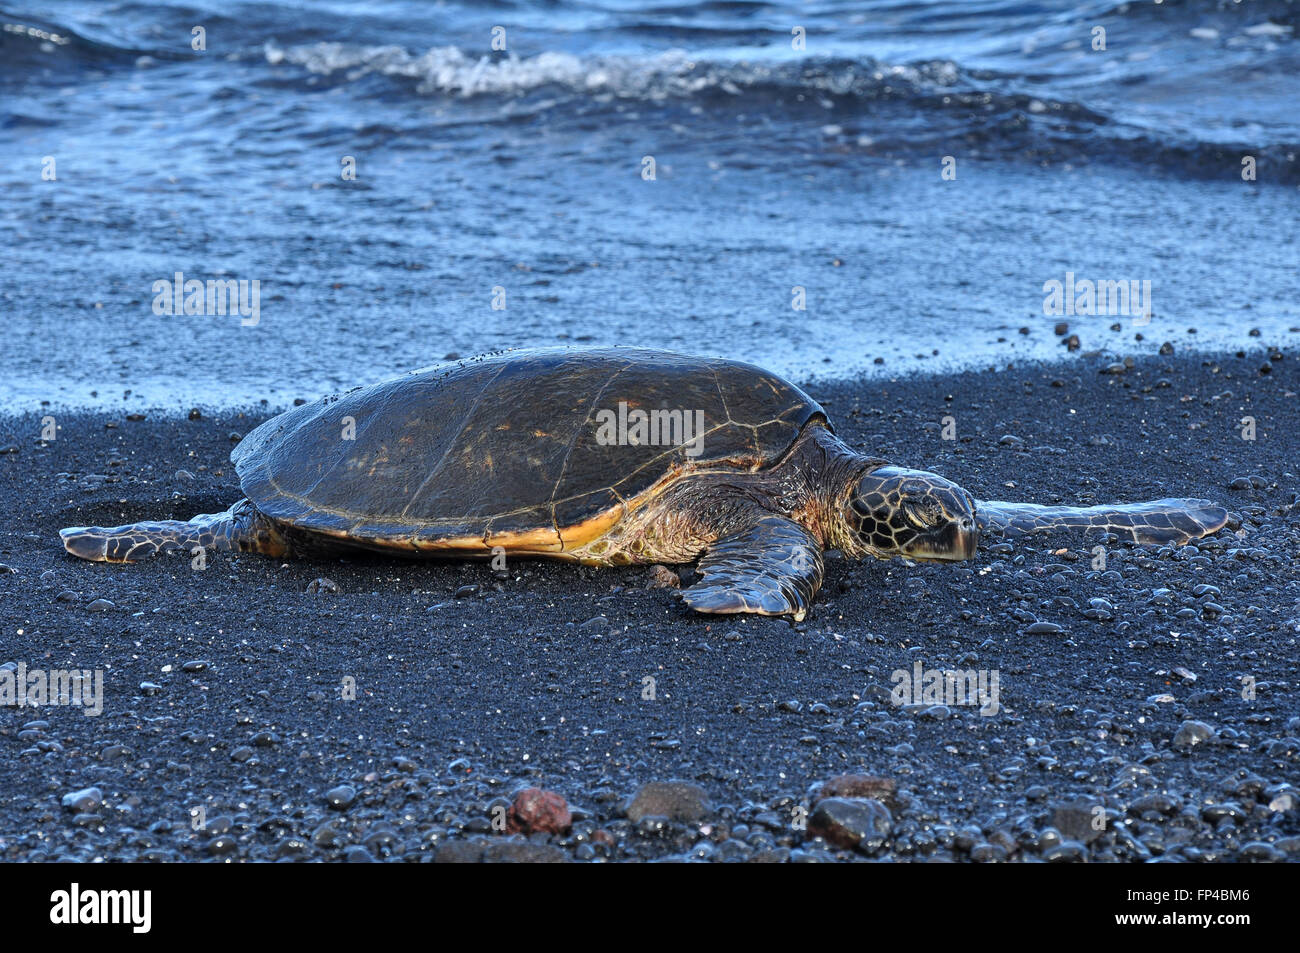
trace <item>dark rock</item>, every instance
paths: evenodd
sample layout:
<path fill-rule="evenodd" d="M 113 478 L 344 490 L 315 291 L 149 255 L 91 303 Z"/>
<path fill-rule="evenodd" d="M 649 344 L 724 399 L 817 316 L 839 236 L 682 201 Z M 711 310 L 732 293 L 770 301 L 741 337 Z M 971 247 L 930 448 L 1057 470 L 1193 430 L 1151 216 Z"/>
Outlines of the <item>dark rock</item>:
<path fill-rule="evenodd" d="M 333 819 L 320 824 L 314 831 L 311 838 L 314 845 L 320 848 L 329 848 L 342 845 L 347 839 L 339 820 Z"/>
<path fill-rule="evenodd" d="M 873 799 L 832 797 L 821 800 L 815 807 L 808 821 L 809 836 L 821 837 L 833 845 L 870 854 L 880 849 L 885 843 L 892 829 L 892 815 L 885 805 Z"/>
<path fill-rule="evenodd" d="M 1276 847 L 1265 842 L 1259 841 L 1253 841 L 1242 845 L 1239 855 L 1242 860 L 1253 862 L 1261 862 L 1278 863 L 1287 861 L 1287 855 Z"/>
<path fill-rule="evenodd" d="M 211 839 L 206 843 L 205 848 L 209 853 L 215 856 L 224 856 L 235 852 L 238 848 L 238 843 L 234 837 L 227 835 L 220 835 Z"/>
<path fill-rule="evenodd" d="M 566 853 L 553 845 L 511 841 L 498 842 L 468 841 L 453 841 L 443 844 L 434 858 L 434 863 L 563 863 L 569 860 Z"/>
<path fill-rule="evenodd" d="M 1044 861 L 1050 863 L 1074 863 L 1087 861 L 1087 848 L 1079 842 L 1067 840 L 1045 851 L 1042 856 Z"/>
<path fill-rule="evenodd" d="M 1052 825 L 1066 839 L 1088 844 L 1100 837 L 1106 828 L 1106 819 L 1102 804 L 1098 801 L 1085 798 L 1059 801 L 1051 805 L 1052 813 Z"/>
<path fill-rule="evenodd" d="M 673 780 L 664 782 L 650 782 L 642 786 L 629 801 L 625 809 L 626 816 L 635 824 L 648 815 L 685 823 L 693 823 L 704 819 L 712 809 L 710 800 L 706 791 L 698 785 L 684 781 Z"/>

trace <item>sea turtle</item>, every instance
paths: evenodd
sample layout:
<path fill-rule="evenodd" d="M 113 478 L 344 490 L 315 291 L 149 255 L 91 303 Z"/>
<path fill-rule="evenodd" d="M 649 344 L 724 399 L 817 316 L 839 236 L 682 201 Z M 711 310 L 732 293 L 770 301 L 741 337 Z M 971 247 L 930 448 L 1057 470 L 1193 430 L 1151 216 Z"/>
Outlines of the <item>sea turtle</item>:
<path fill-rule="evenodd" d="M 701 580 L 683 591 L 685 602 L 701 612 L 805 616 L 823 578 L 823 550 L 834 548 L 852 558 L 903 556 L 919 560 L 970 560 L 981 533 L 1025 533 L 1073 528 L 1106 530 L 1141 543 L 1182 543 L 1220 529 L 1227 513 L 1207 501 L 1172 499 L 1128 506 L 1052 507 L 975 500 L 966 490 L 933 473 L 900 468 L 850 449 L 835 435 L 824 409 L 795 385 L 750 364 L 637 348 L 546 348 L 502 352 L 442 365 L 291 409 L 253 429 L 231 453 L 245 497 L 223 513 L 109 528 L 73 527 L 60 531 L 67 552 L 88 560 L 130 562 L 160 551 L 206 548 L 280 556 L 360 548 L 417 557 L 555 556 L 592 565 L 698 563 Z"/>

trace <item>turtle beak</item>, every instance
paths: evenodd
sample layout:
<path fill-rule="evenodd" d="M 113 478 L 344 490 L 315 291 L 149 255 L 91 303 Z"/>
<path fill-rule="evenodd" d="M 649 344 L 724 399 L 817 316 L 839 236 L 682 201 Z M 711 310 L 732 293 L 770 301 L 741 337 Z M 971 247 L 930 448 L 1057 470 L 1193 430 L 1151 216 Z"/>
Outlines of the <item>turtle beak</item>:
<path fill-rule="evenodd" d="M 902 554 L 913 559 L 936 561 L 962 561 L 974 558 L 978 543 L 978 528 L 973 519 L 964 518 L 950 521 L 926 536 L 919 537 L 902 549 Z"/>
<path fill-rule="evenodd" d="M 961 553 L 959 559 L 968 560 L 975 558 L 979 539 L 979 528 L 973 519 L 963 519 L 959 522 L 954 523 L 957 545 L 955 550 Z"/>
<path fill-rule="evenodd" d="M 963 518 L 951 521 L 945 529 L 943 545 L 939 548 L 947 553 L 938 558 L 954 561 L 966 561 L 975 557 L 978 544 L 979 530 L 973 519 Z"/>

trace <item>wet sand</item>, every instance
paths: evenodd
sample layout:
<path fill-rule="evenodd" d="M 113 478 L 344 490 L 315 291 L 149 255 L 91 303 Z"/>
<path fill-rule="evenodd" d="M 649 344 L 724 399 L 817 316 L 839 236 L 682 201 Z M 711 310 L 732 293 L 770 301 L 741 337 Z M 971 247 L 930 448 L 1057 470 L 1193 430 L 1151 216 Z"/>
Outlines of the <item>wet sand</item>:
<path fill-rule="evenodd" d="M 1090 538 L 985 540 L 975 561 L 961 565 L 852 564 L 833 556 L 816 610 L 806 622 L 693 615 L 666 589 L 647 589 L 648 569 L 599 570 L 513 561 L 502 578 L 486 564 L 405 562 L 375 558 L 288 562 L 211 553 L 202 571 L 178 555 L 123 568 L 78 562 L 60 550 L 60 526 L 188 516 L 225 507 L 240 497 L 228 451 L 270 412 L 203 411 L 200 417 L 57 412 L 58 439 L 42 443 L 40 414 L 0 419 L 0 492 L 6 504 L 0 546 L 0 664 L 103 671 L 103 714 L 93 718 L 72 707 L 0 708 L 0 859 L 533 860 L 665 858 L 715 860 L 1293 860 L 1300 857 L 1300 797 L 1291 786 L 1300 754 L 1300 434 L 1300 368 L 1294 355 L 1264 349 L 1244 355 L 1147 357 L 1117 374 L 1103 355 L 999 371 L 814 385 L 843 438 L 860 450 L 943 474 L 984 498 L 1079 504 L 1186 496 L 1220 501 L 1233 515 L 1218 535 L 1177 551 L 1108 544 L 1099 569 Z M 997 673 L 998 713 L 958 703 L 893 704 L 893 674 L 923 668 Z M 493 825 L 523 786 L 560 793 L 573 813 L 568 833 L 501 834 Z M 817 787 L 845 773 L 873 777 L 837 784 L 839 796 L 812 804 Z M 1241 418 L 1254 418 L 1256 440 L 1242 439 Z M 307 591 L 322 576 L 339 591 Z M 950 415 L 957 439 L 942 439 Z"/>

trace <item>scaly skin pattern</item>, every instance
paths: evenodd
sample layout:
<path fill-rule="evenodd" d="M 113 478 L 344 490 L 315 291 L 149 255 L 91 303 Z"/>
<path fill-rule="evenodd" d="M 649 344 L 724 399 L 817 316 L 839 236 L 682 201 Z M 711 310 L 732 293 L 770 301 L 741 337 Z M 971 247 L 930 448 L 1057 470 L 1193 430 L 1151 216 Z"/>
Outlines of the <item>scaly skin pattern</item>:
<path fill-rule="evenodd" d="M 238 502 L 222 513 L 199 515 L 188 521 L 162 521 L 136 523 L 112 528 L 92 527 L 69 527 L 59 532 L 68 553 L 84 559 L 115 563 L 130 563 L 162 552 L 206 550 L 252 552 L 274 557 L 287 556 L 289 548 L 278 526 L 259 512 L 251 502 L 245 499 Z"/>
<path fill-rule="evenodd" d="M 852 530 L 843 515 L 844 503 L 854 486 L 856 475 L 881 463 L 854 453 L 821 425 L 810 426 L 781 461 L 762 471 L 704 470 L 679 478 L 650 493 L 604 535 L 564 554 L 589 565 L 678 564 L 694 561 L 717 540 L 751 526 L 757 517 L 767 513 L 786 517 L 808 530 L 824 549 L 852 546 Z"/>
<path fill-rule="evenodd" d="M 692 609 L 708 613 L 751 613 L 765 615 L 787 615 L 800 622 L 809 610 L 822 582 L 824 566 L 822 545 L 805 527 L 779 516 L 765 516 L 737 533 L 719 541 L 700 559 L 699 570 L 704 579 L 683 591 L 683 598 Z"/>
<path fill-rule="evenodd" d="M 848 526 L 840 547 L 847 555 L 861 558 L 868 555 L 886 559 L 901 555 L 917 559 L 960 560 L 973 558 L 978 539 L 974 513 L 975 501 L 967 491 L 934 474 L 889 466 L 873 467 L 861 476 L 849 495 L 836 510 Z"/>
<path fill-rule="evenodd" d="M 1095 531 L 1099 533 L 1112 533 L 1120 538 L 1142 544 L 1184 544 L 1219 530 L 1227 520 L 1226 510 L 1209 501 L 1194 499 L 1164 499 L 1145 503 L 1104 505 L 1087 507 L 1047 506 L 996 501 L 976 501 L 976 520 L 983 534 L 1023 535 L 1069 530 Z"/>

